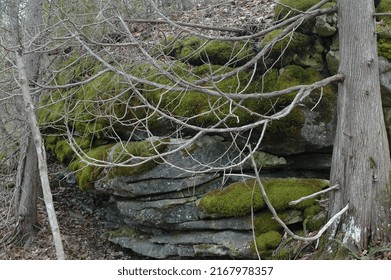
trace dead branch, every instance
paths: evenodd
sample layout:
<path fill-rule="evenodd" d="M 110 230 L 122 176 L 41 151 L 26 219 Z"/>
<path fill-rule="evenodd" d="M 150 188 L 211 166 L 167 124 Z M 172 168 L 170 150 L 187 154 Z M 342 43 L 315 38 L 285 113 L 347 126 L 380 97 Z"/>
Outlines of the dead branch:
<path fill-rule="evenodd" d="M 289 202 L 289 205 L 295 205 L 305 200 L 313 198 L 318 196 L 329 192 L 335 190 L 339 189 L 339 184 L 337 184 L 333 186 L 326 189 L 312 194 L 308 196 L 303 197 L 297 200 Z"/>
<path fill-rule="evenodd" d="M 251 160 L 253 165 L 255 174 L 255 178 L 260 188 L 262 196 L 268 208 L 272 214 L 274 219 L 283 227 L 286 233 L 294 239 L 298 240 L 311 242 L 318 240 L 327 229 L 336 221 L 349 209 L 349 205 L 347 205 L 341 210 L 332 217 L 318 232 L 315 236 L 305 237 L 299 236 L 293 233 L 281 219 L 278 215 L 276 211 L 270 201 L 267 195 L 264 187 L 260 178 L 259 174 L 255 160 L 253 156 L 251 156 Z M 250 154 L 253 155 L 252 150 L 249 145 Z"/>

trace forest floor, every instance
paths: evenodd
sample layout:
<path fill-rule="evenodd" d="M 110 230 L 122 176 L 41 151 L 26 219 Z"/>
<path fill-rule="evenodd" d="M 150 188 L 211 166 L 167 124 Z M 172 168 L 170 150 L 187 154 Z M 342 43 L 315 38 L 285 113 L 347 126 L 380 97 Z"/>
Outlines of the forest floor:
<path fill-rule="evenodd" d="M 105 259 L 112 260 L 136 258 L 141 259 L 129 252 L 125 253 L 119 247 L 108 241 L 102 235 L 108 230 L 103 219 L 103 214 L 100 209 L 107 201 L 108 198 L 80 190 L 77 186 L 64 186 L 53 189 L 53 198 L 63 242 L 65 253 L 67 259 L 85 260 L 87 259 L 94 260 Z M 6 245 L 4 244 L 0 245 L 0 260 L 7 260 L 30 259 L 41 260 L 56 259 L 55 249 L 44 205 L 42 201 L 38 206 L 38 215 L 40 225 L 35 236 L 28 245 L 22 246 L 17 238 L 13 243 Z M 0 226 L 0 240 L 12 233 L 15 224 L 11 224 L 8 227 Z M 1 204 L 0 209 L 1 217 L 5 217 L 9 210 L 5 204 Z M 3 198 L 5 195 L 12 196 L 11 192 L 7 194 L 2 194 Z"/>

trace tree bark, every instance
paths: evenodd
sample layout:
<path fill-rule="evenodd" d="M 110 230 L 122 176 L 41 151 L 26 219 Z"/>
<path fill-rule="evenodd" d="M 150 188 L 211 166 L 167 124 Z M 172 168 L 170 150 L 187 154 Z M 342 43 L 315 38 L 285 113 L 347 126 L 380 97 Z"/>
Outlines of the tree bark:
<path fill-rule="evenodd" d="M 390 204 L 390 155 L 381 101 L 376 36 L 375 32 L 374 7 L 373 1 L 363 0 L 338 0 L 338 9 L 340 61 L 340 73 L 345 76 L 344 82 L 339 84 L 337 111 L 338 111 L 338 121 L 332 161 L 331 178 L 331 185 L 339 184 L 340 189 L 330 195 L 330 217 L 349 204 L 349 209 L 347 215 L 343 216 L 339 224 L 335 224 L 330 234 L 330 239 L 335 238 L 351 250 L 359 252 L 367 248 L 372 243 L 380 241 L 387 242 L 391 239 L 390 227 L 391 223 Z"/>
<path fill-rule="evenodd" d="M 27 147 L 26 156 L 23 162 L 22 179 L 20 190 L 20 199 L 18 209 L 19 228 L 18 229 L 21 236 L 24 244 L 28 244 L 30 242 L 36 231 L 35 227 L 38 223 L 37 214 L 37 192 L 39 184 L 37 157 L 35 151 L 34 144 L 31 137 L 27 140 Z"/>
<path fill-rule="evenodd" d="M 65 255 L 62 243 L 58 224 L 51 192 L 50 188 L 45 150 L 42 138 L 39 129 L 38 122 L 35 115 L 34 104 L 28 84 L 27 74 L 25 68 L 25 64 L 23 60 L 22 53 L 16 53 L 16 57 L 21 89 L 31 132 L 32 138 L 29 142 L 31 142 L 33 147 L 30 154 L 29 149 L 27 155 L 33 154 L 39 160 L 36 162 L 37 170 L 36 176 L 40 175 L 40 179 L 42 187 L 44 200 L 46 208 L 56 250 L 57 259 L 61 260 L 65 259 Z"/>

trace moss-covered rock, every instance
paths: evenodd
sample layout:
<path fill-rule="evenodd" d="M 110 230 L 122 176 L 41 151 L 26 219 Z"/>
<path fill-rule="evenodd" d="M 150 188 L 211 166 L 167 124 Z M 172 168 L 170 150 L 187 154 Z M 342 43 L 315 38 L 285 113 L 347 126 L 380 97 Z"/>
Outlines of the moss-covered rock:
<path fill-rule="evenodd" d="M 282 236 L 279 232 L 275 231 L 269 231 L 269 232 L 262 234 L 258 235 L 255 240 L 256 246 L 261 257 L 264 258 L 270 258 L 272 251 L 276 248 L 277 248 L 281 241 Z M 252 247 L 256 247 L 253 244 Z"/>
<path fill-rule="evenodd" d="M 282 230 L 282 226 L 276 221 L 270 211 L 266 210 L 261 212 L 261 213 L 256 215 L 254 222 L 254 229 L 256 235 L 262 234 L 272 230 L 277 231 Z M 295 224 L 303 221 L 303 215 L 302 211 L 290 209 L 278 213 L 279 218 L 287 225 Z"/>
<path fill-rule="evenodd" d="M 304 12 L 311 8 L 313 6 L 322 1 L 320 0 L 280 0 L 278 5 L 277 3 L 274 12 L 276 17 L 282 19 L 280 18 L 292 17 L 300 12 Z M 331 2 L 325 4 L 322 8 L 327 8 L 332 6 L 335 5 L 335 1 L 331 1 Z"/>
<path fill-rule="evenodd" d="M 267 207 L 262 197 L 259 186 L 255 180 L 234 183 L 222 189 L 212 191 L 206 194 L 199 202 L 197 206 L 200 210 L 207 213 L 212 216 L 221 217 L 239 216 L 251 213 L 252 208 L 256 211 Z M 293 206 L 289 207 L 289 202 L 310 194 L 319 191 L 328 185 L 328 181 L 324 180 L 310 179 L 297 179 L 290 178 L 286 179 L 269 179 L 262 181 L 270 201 L 276 210 L 281 211 L 288 208 L 299 209 L 304 209 L 314 204 L 314 199 L 310 199 Z"/>
<path fill-rule="evenodd" d="M 113 129 L 116 129 L 115 134 L 121 134 L 121 127 L 137 117 L 145 117 L 145 110 L 139 108 L 135 109 L 139 104 L 138 99 L 134 97 L 132 90 L 123 78 L 113 72 L 105 72 L 97 77 L 93 80 L 87 83 L 68 88 L 58 89 L 42 96 L 39 105 L 38 120 L 42 128 L 48 127 L 48 131 L 58 130 L 56 131 L 62 133 L 67 130 L 63 126 L 69 126 L 84 138 L 102 138 L 108 135 L 114 134 Z M 60 67 L 64 69 L 53 79 L 53 84 L 58 85 L 64 85 L 84 81 L 92 76 L 97 74 L 102 68 L 100 64 L 91 57 L 78 57 L 74 56 L 67 60 Z"/>
<path fill-rule="evenodd" d="M 186 118 L 190 124 L 206 127 L 215 124 L 223 119 L 225 125 L 232 126 L 236 126 L 251 123 L 255 118 L 251 112 L 253 110 L 259 113 L 261 101 L 246 100 L 240 104 L 250 110 L 240 108 L 232 110 L 233 106 L 231 101 L 223 96 L 210 96 L 204 93 L 193 90 L 171 91 L 156 87 L 146 86 L 145 91 L 146 98 L 153 104 L 161 109 L 166 111 L 180 119 Z M 226 73 L 233 70 L 231 67 L 205 64 L 204 65 L 196 67 L 190 72 L 186 72 L 181 78 L 191 81 L 203 79 L 202 87 L 220 91 L 224 93 L 250 93 L 259 88 L 261 81 L 257 79 L 251 80 L 251 74 L 246 72 L 242 72 L 237 75 L 216 81 L 209 81 L 209 77 Z M 148 79 L 157 83 L 171 85 L 171 81 L 167 80 L 167 77 L 157 73 L 152 69 L 146 76 Z M 270 103 L 264 111 L 270 110 Z M 268 80 L 267 76 L 264 80 Z"/>
<path fill-rule="evenodd" d="M 288 65 L 293 64 L 299 65 L 305 67 L 311 67 L 320 70 L 324 69 L 324 56 L 325 48 L 324 44 L 318 36 L 312 34 L 310 35 L 295 31 L 288 34 L 274 43 L 271 49 L 264 58 L 261 59 L 265 69 L 272 67 L 278 68 L 282 68 Z M 280 28 L 267 34 L 261 44 L 261 48 L 274 41 L 280 35 L 282 31 Z"/>
<path fill-rule="evenodd" d="M 113 143 L 92 148 L 80 159 L 75 159 L 70 165 L 70 169 L 76 172 L 76 177 L 78 185 L 81 189 L 93 189 L 95 181 L 104 177 L 107 178 L 111 178 L 117 176 L 137 175 L 153 167 L 157 163 L 150 160 L 145 162 L 145 158 L 155 155 L 160 152 L 165 148 L 164 142 L 158 141 L 151 142 L 149 141 L 139 141 L 141 142 Z M 116 166 L 111 168 L 109 167 L 104 168 L 101 164 L 105 162 L 129 164 L 133 164 L 135 166 Z M 97 161 L 97 165 L 93 164 Z M 139 160 L 144 160 L 143 163 Z"/>
<path fill-rule="evenodd" d="M 216 40 L 208 41 L 205 39 L 194 36 L 190 36 L 183 39 L 177 39 L 170 36 L 163 45 L 163 49 L 166 54 L 173 56 L 181 61 L 188 62 L 194 65 L 210 64 L 232 66 L 241 65 L 248 61 L 254 54 L 253 51 L 253 47 L 250 43 Z"/>
<path fill-rule="evenodd" d="M 269 124 L 267 132 L 264 139 L 269 151 L 279 154 L 290 153 L 297 153 L 306 149 L 310 149 L 308 144 L 318 142 L 319 146 L 324 146 L 331 145 L 333 138 L 333 129 L 327 125 L 333 121 L 333 114 L 336 101 L 336 95 L 330 86 L 314 91 L 312 95 L 306 98 L 302 104 L 306 106 L 297 107 L 287 116 L 277 121 L 273 121 Z M 281 73 L 278 77 L 276 84 L 276 89 L 279 90 L 298 85 L 310 84 L 322 79 L 321 74 L 316 70 L 312 68 L 305 68 L 295 65 L 289 65 L 280 71 Z M 296 92 L 277 98 L 275 104 L 274 110 L 283 108 L 290 105 L 296 93 Z M 318 131 L 317 135 L 322 134 L 328 136 L 321 139 L 311 139 L 314 132 L 314 128 L 311 124 L 319 123 L 324 122 L 324 129 Z"/>
<path fill-rule="evenodd" d="M 314 205 L 309 207 L 304 210 L 304 219 L 305 219 L 303 223 L 305 231 L 306 231 L 310 232 L 319 230 L 326 222 L 327 220 L 326 213 L 322 212 L 322 208 L 318 205 Z"/>
<path fill-rule="evenodd" d="M 379 25 L 377 26 L 378 42 L 377 40 L 378 51 L 378 55 L 383 57 L 390 61 L 391 61 L 391 33 L 390 29 L 391 27 L 391 21 L 390 24 L 385 26 Z"/>
<path fill-rule="evenodd" d="M 313 32 L 318 35 L 324 37 L 328 37 L 334 35 L 337 31 L 337 15 L 338 14 L 335 13 L 331 14 L 326 14 L 316 17 L 316 20 Z"/>
<path fill-rule="evenodd" d="M 391 0 L 381 0 L 379 5 L 377 6 L 376 11 L 378 13 L 387 13 L 391 12 Z M 390 16 L 384 15 L 386 16 L 378 16 L 378 19 L 382 21 L 388 25 L 391 26 L 391 20 Z"/>

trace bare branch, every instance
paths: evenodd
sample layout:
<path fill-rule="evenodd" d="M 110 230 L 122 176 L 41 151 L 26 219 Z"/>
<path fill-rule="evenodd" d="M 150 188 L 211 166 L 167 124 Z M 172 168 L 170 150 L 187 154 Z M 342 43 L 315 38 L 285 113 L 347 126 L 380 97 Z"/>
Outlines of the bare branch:
<path fill-rule="evenodd" d="M 308 199 L 310 199 L 318 196 L 329 192 L 334 190 L 338 190 L 339 188 L 339 184 L 338 184 L 324 190 L 314 193 L 308 196 L 303 197 L 297 200 L 289 202 L 289 205 L 295 205 L 299 203 Z"/>
<path fill-rule="evenodd" d="M 272 214 L 274 219 L 282 226 L 287 234 L 293 238 L 297 240 L 306 241 L 315 241 L 319 239 L 322 235 L 333 223 L 339 219 L 341 215 L 345 213 L 349 209 L 349 205 L 347 205 L 339 212 L 332 217 L 318 232 L 315 236 L 307 237 L 302 237 L 297 235 L 293 233 L 281 219 L 278 215 L 276 211 L 270 201 L 267 195 L 264 187 L 260 178 L 256 163 L 254 158 L 255 157 L 251 156 L 252 163 L 254 168 L 255 176 L 256 180 L 259 185 L 261 192 L 263 198 L 268 208 Z M 252 151 L 251 147 L 247 147 L 250 149 L 250 154 L 252 155 Z"/>

